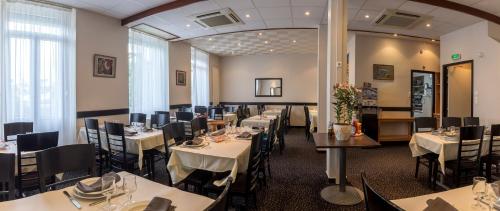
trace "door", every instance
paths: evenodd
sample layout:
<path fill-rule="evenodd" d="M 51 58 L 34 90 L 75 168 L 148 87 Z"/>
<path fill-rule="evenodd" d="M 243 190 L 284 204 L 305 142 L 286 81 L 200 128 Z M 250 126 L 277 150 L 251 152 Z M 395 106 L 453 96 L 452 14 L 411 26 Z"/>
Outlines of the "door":
<path fill-rule="evenodd" d="M 435 112 L 435 76 L 433 72 L 416 70 L 411 70 L 411 99 L 412 117 L 432 117 Z"/>

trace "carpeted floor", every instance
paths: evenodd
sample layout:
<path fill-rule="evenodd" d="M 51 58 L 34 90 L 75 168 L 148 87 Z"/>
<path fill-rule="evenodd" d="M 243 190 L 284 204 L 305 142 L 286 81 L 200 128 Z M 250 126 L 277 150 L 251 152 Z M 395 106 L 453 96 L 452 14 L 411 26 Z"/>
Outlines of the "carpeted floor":
<path fill-rule="evenodd" d="M 306 142 L 303 129 L 296 128 L 290 130 L 286 137 L 286 148 L 281 156 L 278 152 L 273 153 L 271 159 L 272 177 L 268 182 L 268 186 L 259 190 L 257 198 L 257 210 L 364 210 L 364 203 L 353 206 L 337 206 L 324 201 L 320 196 L 320 191 L 328 185 L 325 169 L 326 154 L 317 152 L 312 141 Z M 360 172 L 366 172 L 370 184 L 387 199 L 394 199 L 411 197 L 434 192 L 426 186 L 426 167 L 421 167 L 419 178 L 414 178 L 415 159 L 412 158 L 407 143 L 386 145 L 375 149 L 352 149 L 347 151 L 347 171 L 348 181 L 353 185 L 362 190 Z M 166 183 L 165 177 L 160 175 L 156 180 L 162 183 Z M 163 171 L 157 173 L 164 175 Z"/>

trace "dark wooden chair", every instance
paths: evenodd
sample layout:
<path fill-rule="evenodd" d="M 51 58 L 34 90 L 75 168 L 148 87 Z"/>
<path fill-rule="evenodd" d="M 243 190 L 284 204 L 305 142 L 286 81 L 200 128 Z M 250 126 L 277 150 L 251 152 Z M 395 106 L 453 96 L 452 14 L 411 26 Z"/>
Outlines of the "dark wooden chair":
<path fill-rule="evenodd" d="M 184 106 L 180 108 L 179 107 L 178 112 L 188 112 L 192 113 L 192 107 L 186 107 Z"/>
<path fill-rule="evenodd" d="M 210 206 L 203 211 L 227 211 L 228 209 L 228 200 L 227 200 L 231 187 L 232 181 L 233 183 L 233 179 L 232 177 L 228 177 L 226 185 L 223 191 L 216 199 L 213 203 L 209 205 Z"/>
<path fill-rule="evenodd" d="M 402 209 L 395 204 L 386 199 L 376 192 L 367 182 L 366 176 L 364 172 L 362 172 L 361 175 L 363 187 L 364 199 L 365 203 L 365 207 L 367 211 L 401 211 L 404 209 Z"/>
<path fill-rule="evenodd" d="M 282 109 L 281 114 L 279 118 L 278 128 L 277 132 L 277 136 L 279 147 L 280 154 L 282 154 L 283 151 L 285 147 L 285 136 L 286 118 L 286 110 L 284 109 Z"/>
<path fill-rule="evenodd" d="M 124 125 L 120 123 L 105 122 L 105 128 L 106 130 L 108 150 L 110 158 L 110 166 L 112 170 L 116 172 L 123 171 L 127 171 L 133 173 L 136 168 L 136 165 L 138 161 L 138 156 L 134 154 L 127 153 L 127 148 L 124 130 Z"/>
<path fill-rule="evenodd" d="M 238 119 L 237 122 L 237 127 L 240 127 L 242 120 L 246 119 L 247 117 L 245 116 L 244 109 L 240 106 L 239 106 L 236 111 L 237 119 Z"/>
<path fill-rule="evenodd" d="M 15 139 L 13 138 L 9 138 L 10 136 L 14 136 L 20 134 L 32 133 L 33 131 L 33 122 L 15 122 L 11 123 L 5 123 L 4 126 L 4 141 L 15 141 Z"/>
<path fill-rule="evenodd" d="M 38 189 L 40 190 L 39 176 L 39 172 L 37 170 L 31 171 L 26 171 L 22 168 L 31 168 L 37 166 L 36 156 L 34 152 L 54 147 L 58 145 L 59 132 L 54 132 L 35 133 L 20 135 L 17 136 L 17 155 L 22 155 L 17 157 L 17 172 L 18 172 L 16 184 L 19 191 L 19 195 L 22 196 L 25 191 L 32 191 Z M 54 178 L 50 178 L 48 182 L 52 182 Z"/>
<path fill-rule="evenodd" d="M 207 114 L 209 109 L 205 106 L 195 106 L 194 108 L 194 112 L 202 115 L 206 115 Z"/>
<path fill-rule="evenodd" d="M 232 106 L 225 106 L 224 109 L 224 111 L 229 112 L 235 112 L 236 111 L 234 107 Z"/>
<path fill-rule="evenodd" d="M 288 106 L 287 115 L 286 122 L 287 130 L 288 132 L 288 129 L 291 125 L 291 119 L 292 105 L 290 105 Z"/>
<path fill-rule="evenodd" d="M 235 181 L 232 185 L 230 192 L 230 196 L 243 196 L 245 200 L 245 203 L 244 207 L 248 207 L 248 200 L 251 196 L 254 200 L 254 207 L 257 208 L 257 199 L 256 194 L 258 183 L 258 175 L 261 159 L 261 154 L 262 132 L 252 136 L 252 140 L 250 150 L 250 160 L 249 160 L 246 174 L 238 174 L 238 175 Z M 213 181 L 221 178 L 214 178 L 204 186 L 204 191 L 207 193 L 220 193 L 223 191 L 222 187 L 218 187 L 213 185 Z"/>
<path fill-rule="evenodd" d="M 2 169 L 0 172 L 0 202 L 3 201 L 14 200 L 15 198 L 15 154 L 0 153 L 0 165 Z"/>
<path fill-rule="evenodd" d="M 460 137 L 458 150 L 457 155 L 457 159 L 455 160 L 446 161 L 445 164 L 446 169 L 448 169 L 452 171 L 453 184 L 457 187 L 459 187 L 461 183 L 463 178 L 470 179 L 466 182 L 470 183 L 472 182 L 471 178 L 475 176 L 482 175 L 481 170 L 480 162 L 481 154 L 481 150 L 483 142 L 484 126 L 473 126 L 469 127 L 460 127 Z M 435 171 L 433 176 L 437 177 L 437 171 Z M 437 164 L 436 167 L 437 170 Z"/>
<path fill-rule="evenodd" d="M 177 121 L 190 121 L 194 119 L 194 114 L 191 112 L 187 112 L 179 111 L 181 112 L 176 112 L 176 115 Z"/>
<path fill-rule="evenodd" d="M 146 122 L 146 119 L 147 115 L 142 113 L 131 113 L 130 116 L 130 124 L 132 124 L 134 122 L 143 123 L 145 126 Z"/>
<path fill-rule="evenodd" d="M 304 105 L 305 121 L 305 133 L 306 139 L 307 141 L 311 140 L 311 132 L 310 134 L 311 124 L 310 115 L 308 106 Z"/>
<path fill-rule="evenodd" d="M 203 134 L 203 131 L 201 130 L 205 129 L 202 127 L 202 119 L 207 119 L 205 118 L 196 118 L 191 121 L 191 125 L 192 137 L 190 137 L 190 139 L 194 139 L 194 138 L 199 136 Z"/>
<path fill-rule="evenodd" d="M 103 169 L 107 166 L 109 159 L 108 152 L 103 148 L 102 144 L 100 131 L 99 124 L 97 119 L 93 119 L 87 118 L 84 120 L 87 137 L 88 144 L 94 144 L 95 148 L 95 155 L 96 163 L 98 167 L 98 172 L 99 176 L 103 175 Z"/>
<path fill-rule="evenodd" d="M 270 156 L 274 142 L 276 124 L 278 120 L 277 119 L 273 120 L 270 120 L 270 122 L 269 127 L 267 131 L 267 135 L 262 136 L 261 151 L 261 165 L 259 169 L 259 174 L 263 175 L 263 180 L 266 185 L 267 185 L 266 176 L 266 169 L 269 176 L 270 177 L 271 177 Z"/>
<path fill-rule="evenodd" d="M 151 116 L 150 125 L 151 123 L 151 128 L 161 128 L 166 125 L 170 123 L 170 118 L 169 114 L 159 113 L 157 114 L 152 114 Z"/>
<path fill-rule="evenodd" d="M 434 153 L 428 153 L 426 154 L 421 156 L 417 156 L 416 161 L 415 178 L 418 178 L 418 175 L 420 163 L 428 168 L 428 184 L 430 187 L 433 183 L 432 184 L 432 179 L 433 171 L 438 171 L 438 169 L 434 169 L 434 162 L 438 162 L 437 159 L 439 155 Z M 419 133 L 420 132 L 428 132 L 437 129 L 437 122 L 436 118 L 432 117 L 416 117 L 415 120 L 415 132 Z"/>
<path fill-rule="evenodd" d="M 498 173 L 500 169 L 500 124 L 495 124 L 491 125 L 491 133 L 489 145 L 489 151 L 488 155 L 484 158 L 486 159 L 484 163 L 486 164 L 486 175 L 488 179 L 489 182 L 493 181 L 492 178 L 492 166 L 495 165 L 496 174 L 497 173 Z M 497 176 L 499 175 L 494 175 Z"/>
<path fill-rule="evenodd" d="M 36 152 L 37 165 L 37 169 L 39 173 L 39 180 L 41 192 L 45 192 L 49 190 L 53 190 L 60 186 L 68 184 L 73 184 L 81 180 L 95 176 L 95 148 L 94 144 L 76 144 L 72 145 L 68 145 L 50 148 L 48 149 Z M 75 177 L 68 179 L 51 183 L 46 183 L 47 179 L 55 177 L 56 174 L 65 173 L 69 173 L 71 172 L 78 172 L 80 176 Z M 81 175 L 85 170 L 86 174 Z"/>
<path fill-rule="evenodd" d="M 454 127 L 460 127 L 462 126 L 461 119 L 460 117 L 443 117 L 442 120 L 442 126 L 443 128 Z"/>
<path fill-rule="evenodd" d="M 216 120 L 223 120 L 223 108 L 211 108 L 210 111 L 210 118 Z"/>
<path fill-rule="evenodd" d="M 464 126 L 480 126 L 480 121 L 479 117 L 464 117 L 463 120 Z"/>

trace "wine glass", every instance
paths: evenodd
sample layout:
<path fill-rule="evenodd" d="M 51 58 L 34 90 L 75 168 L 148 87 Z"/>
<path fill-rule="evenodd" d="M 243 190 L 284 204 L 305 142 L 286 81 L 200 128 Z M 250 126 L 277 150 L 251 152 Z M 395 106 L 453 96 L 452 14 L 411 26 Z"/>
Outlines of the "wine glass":
<path fill-rule="evenodd" d="M 134 175 L 128 175 L 123 178 L 123 189 L 126 194 L 127 194 L 128 198 L 128 199 L 124 204 L 124 206 L 134 203 L 133 199 L 132 201 L 133 194 L 137 189 L 136 176 Z"/>
<path fill-rule="evenodd" d="M 475 196 L 475 200 L 476 202 L 473 206 L 473 208 L 478 209 L 482 209 L 482 207 L 479 200 L 481 199 L 486 192 L 486 178 L 482 177 L 474 177 L 473 180 L 472 191 Z"/>
<path fill-rule="evenodd" d="M 118 207 L 114 204 L 111 204 L 110 200 L 112 195 L 115 194 L 116 190 L 116 186 L 115 177 L 113 176 L 104 176 L 100 179 L 102 180 L 101 189 L 103 193 L 102 193 L 106 198 L 106 206 L 102 207 L 105 209 L 103 210 L 110 211 L 114 210 Z"/>

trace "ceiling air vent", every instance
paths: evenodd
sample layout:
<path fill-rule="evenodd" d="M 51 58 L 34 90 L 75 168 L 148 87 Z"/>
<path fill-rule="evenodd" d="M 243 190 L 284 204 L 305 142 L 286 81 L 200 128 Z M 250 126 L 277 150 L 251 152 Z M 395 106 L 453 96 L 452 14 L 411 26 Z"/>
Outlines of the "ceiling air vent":
<path fill-rule="evenodd" d="M 229 8 L 224 8 L 226 9 L 212 11 L 205 13 L 192 16 L 195 22 L 205 28 L 224 26 L 234 25 L 239 24 L 243 24 L 243 23 L 239 17 Z"/>
<path fill-rule="evenodd" d="M 408 12 L 399 10 L 386 9 L 377 17 L 373 23 L 375 25 L 379 26 L 383 26 L 395 28 L 402 28 L 409 29 L 426 20 L 430 19 L 430 16 L 427 16 Z"/>

